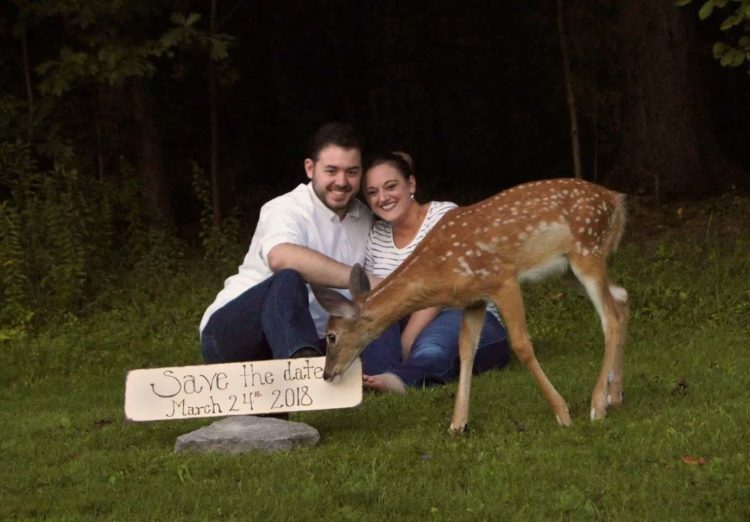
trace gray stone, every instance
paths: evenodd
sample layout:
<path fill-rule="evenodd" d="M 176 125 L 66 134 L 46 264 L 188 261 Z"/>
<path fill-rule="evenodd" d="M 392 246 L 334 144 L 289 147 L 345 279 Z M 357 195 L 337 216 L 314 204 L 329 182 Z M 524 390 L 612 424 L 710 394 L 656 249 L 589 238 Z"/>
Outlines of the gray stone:
<path fill-rule="evenodd" d="M 192 432 L 179 436 L 176 441 L 174 450 L 176 453 L 185 452 L 222 453 L 237 454 L 253 450 L 259 450 L 268 452 L 279 451 L 289 451 L 299 446 L 314 446 L 319 442 L 320 436 L 317 430 L 304 423 L 287 421 L 274 418 L 250 416 L 234 416 L 225 418 Z"/>

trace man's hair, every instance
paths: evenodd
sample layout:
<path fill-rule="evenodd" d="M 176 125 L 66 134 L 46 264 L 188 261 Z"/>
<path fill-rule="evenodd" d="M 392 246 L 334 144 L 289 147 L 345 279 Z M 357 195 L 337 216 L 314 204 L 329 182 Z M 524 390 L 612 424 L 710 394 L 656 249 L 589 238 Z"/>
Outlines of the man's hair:
<path fill-rule="evenodd" d="M 309 142 L 308 149 L 308 157 L 317 162 L 320 151 L 328 146 L 333 145 L 346 149 L 356 149 L 361 151 L 362 147 L 362 141 L 359 135 L 350 124 L 336 122 L 331 122 L 322 126 L 314 133 Z"/>

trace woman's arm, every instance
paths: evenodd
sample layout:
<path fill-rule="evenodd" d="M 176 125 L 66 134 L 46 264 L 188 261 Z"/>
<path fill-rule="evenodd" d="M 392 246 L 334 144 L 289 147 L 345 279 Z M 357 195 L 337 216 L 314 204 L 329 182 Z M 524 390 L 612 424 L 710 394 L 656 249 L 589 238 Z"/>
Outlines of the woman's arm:
<path fill-rule="evenodd" d="M 431 307 L 414 312 L 410 317 L 401 335 L 402 353 L 402 360 L 406 360 L 411 352 L 414 342 L 423 329 L 440 313 L 442 307 Z"/>

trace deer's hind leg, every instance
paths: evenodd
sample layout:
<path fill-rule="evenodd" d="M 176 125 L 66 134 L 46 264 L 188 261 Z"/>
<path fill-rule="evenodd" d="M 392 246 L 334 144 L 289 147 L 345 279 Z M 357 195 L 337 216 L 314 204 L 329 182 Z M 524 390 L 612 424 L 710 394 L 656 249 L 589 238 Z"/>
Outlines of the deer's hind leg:
<path fill-rule="evenodd" d="M 605 417 L 607 406 L 611 404 L 618 405 L 622 403 L 622 377 L 623 357 L 629 314 L 627 303 L 627 292 L 622 288 L 609 285 L 604 260 L 598 256 L 585 256 L 576 254 L 570 256 L 570 264 L 574 273 L 586 290 L 600 317 L 605 341 L 604 360 L 591 398 L 591 420 L 597 420 Z"/>
<path fill-rule="evenodd" d="M 470 397 L 470 391 L 474 360 L 485 317 L 486 302 L 468 306 L 463 311 L 459 339 L 459 352 L 460 364 L 459 379 L 453 417 L 449 430 L 454 434 L 459 434 L 465 431 L 468 421 L 468 417 Z"/>
<path fill-rule="evenodd" d="M 521 362 L 530 370 L 542 391 L 544 396 L 554 413 L 559 424 L 563 426 L 569 426 L 571 422 L 569 411 L 566 402 L 554 387 L 545 374 L 535 356 L 534 349 L 528 334 L 526 323 L 525 312 L 519 285 L 517 279 L 507 279 L 494 295 L 494 299 L 505 321 L 512 349 Z"/>

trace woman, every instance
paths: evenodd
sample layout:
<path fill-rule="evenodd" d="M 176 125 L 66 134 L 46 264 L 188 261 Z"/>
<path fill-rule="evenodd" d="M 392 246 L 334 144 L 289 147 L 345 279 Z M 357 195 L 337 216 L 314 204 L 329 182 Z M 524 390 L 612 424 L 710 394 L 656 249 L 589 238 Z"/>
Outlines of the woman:
<path fill-rule="evenodd" d="M 364 386 L 374 390 L 404 393 L 407 386 L 419 386 L 444 383 L 455 378 L 459 372 L 458 341 L 461 318 L 461 310 L 435 307 L 418 311 L 390 327 L 362 352 Z M 380 278 L 386 277 L 401 264 L 430 230 L 448 210 L 457 207 L 453 202 L 432 202 L 421 204 L 415 199 L 416 181 L 412 171 L 411 157 L 401 152 L 380 154 L 368 160 L 363 187 L 366 201 L 380 220 L 374 224 L 368 239 L 364 270 Z M 475 373 L 504 366 L 509 361 L 509 347 L 506 333 L 495 312 L 487 313 L 474 364 Z"/>

